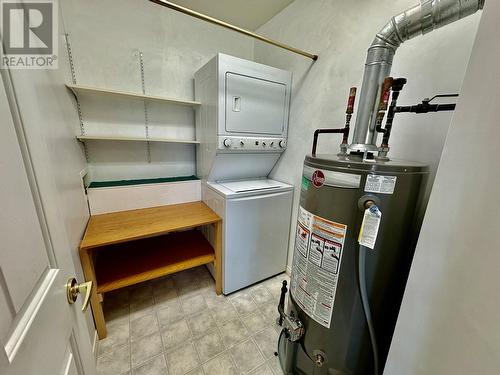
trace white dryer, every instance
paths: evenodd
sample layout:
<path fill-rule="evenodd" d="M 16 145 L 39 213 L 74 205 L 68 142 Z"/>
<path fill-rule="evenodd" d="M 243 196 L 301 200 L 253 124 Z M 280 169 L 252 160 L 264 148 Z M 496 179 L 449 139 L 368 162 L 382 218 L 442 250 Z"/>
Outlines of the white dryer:
<path fill-rule="evenodd" d="M 259 179 L 255 180 L 229 181 L 219 183 L 211 182 L 205 182 L 202 193 L 203 201 L 223 219 L 223 293 L 228 294 L 272 276 L 283 272 L 286 267 L 291 211 L 293 195 L 293 186 L 280 182 L 268 179 Z"/>
<path fill-rule="evenodd" d="M 197 147 L 197 174 L 202 180 L 215 181 L 266 177 L 286 148 L 292 75 L 287 71 L 223 54 L 218 54 L 195 73 L 195 97 L 202 105 L 196 109 L 196 138 L 200 143 Z"/>

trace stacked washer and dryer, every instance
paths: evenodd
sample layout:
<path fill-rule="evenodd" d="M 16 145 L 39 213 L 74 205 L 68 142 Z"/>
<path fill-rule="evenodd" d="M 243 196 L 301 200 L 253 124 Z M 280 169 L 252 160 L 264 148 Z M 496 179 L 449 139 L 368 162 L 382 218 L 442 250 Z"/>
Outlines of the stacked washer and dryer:
<path fill-rule="evenodd" d="M 286 71 L 219 53 L 195 73 L 195 98 L 202 103 L 196 114 L 196 136 L 200 143 L 197 147 L 197 174 L 202 180 L 202 200 L 223 219 L 223 273 L 223 293 L 228 294 L 285 271 L 293 194 L 293 186 L 267 178 L 270 172 L 286 148 L 292 74 Z M 209 239 L 214 237 L 206 228 Z"/>

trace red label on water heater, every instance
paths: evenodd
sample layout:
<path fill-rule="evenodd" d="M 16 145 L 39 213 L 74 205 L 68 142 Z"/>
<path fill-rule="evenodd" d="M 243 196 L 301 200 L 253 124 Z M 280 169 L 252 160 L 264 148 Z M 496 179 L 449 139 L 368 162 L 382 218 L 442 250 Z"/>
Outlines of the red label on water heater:
<path fill-rule="evenodd" d="M 318 188 L 322 187 L 324 185 L 325 181 L 325 177 L 324 173 L 320 170 L 315 170 L 312 176 L 312 181 L 314 186 Z"/>

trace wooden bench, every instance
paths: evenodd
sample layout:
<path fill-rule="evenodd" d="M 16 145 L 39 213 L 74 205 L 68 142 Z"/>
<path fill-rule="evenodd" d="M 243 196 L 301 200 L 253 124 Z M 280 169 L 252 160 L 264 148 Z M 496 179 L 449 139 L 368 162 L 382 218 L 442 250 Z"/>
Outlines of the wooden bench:
<path fill-rule="evenodd" d="M 100 295 L 107 292 L 205 264 L 213 263 L 215 270 L 215 286 L 217 295 L 222 293 L 221 245 L 221 235 L 222 225 L 221 218 L 202 202 L 188 203 L 118 212 L 91 216 L 80 247 L 80 256 L 86 281 L 93 281 L 94 285 L 91 297 L 91 305 L 99 338 L 103 339 L 107 335 Z M 214 248 L 213 248 L 200 231 L 194 228 L 205 225 L 213 225 L 215 230 Z"/>

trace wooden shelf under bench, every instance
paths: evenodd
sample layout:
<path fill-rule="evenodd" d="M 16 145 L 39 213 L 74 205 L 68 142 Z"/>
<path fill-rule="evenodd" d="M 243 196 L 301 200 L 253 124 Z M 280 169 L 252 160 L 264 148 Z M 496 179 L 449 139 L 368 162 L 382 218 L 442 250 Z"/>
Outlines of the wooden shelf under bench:
<path fill-rule="evenodd" d="M 86 280 L 94 283 L 91 299 L 91 303 L 99 338 L 106 338 L 107 332 L 99 295 L 107 292 L 205 264 L 213 263 L 215 270 L 216 291 L 218 295 L 222 292 L 221 251 L 221 219 L 202 202 L 187 203 L 126 211 L 91 216 L 80 247 L 80 256 Z M 203 225 L 214 225 L 216 234 L 213 248 L 199 230 L 193 229 Z"/>
<path fill-rule="evenodd" d="M 191 230 L 189 231 L 172 233 L 167 235 L 128 242 L 116 245 L 110 245 L 100 250 L 96 263 L 97 293 L 103 293 L 132 285 L 202 265 L 213 263 L 215 259 L 214 249 L 199 230 Z"/>

